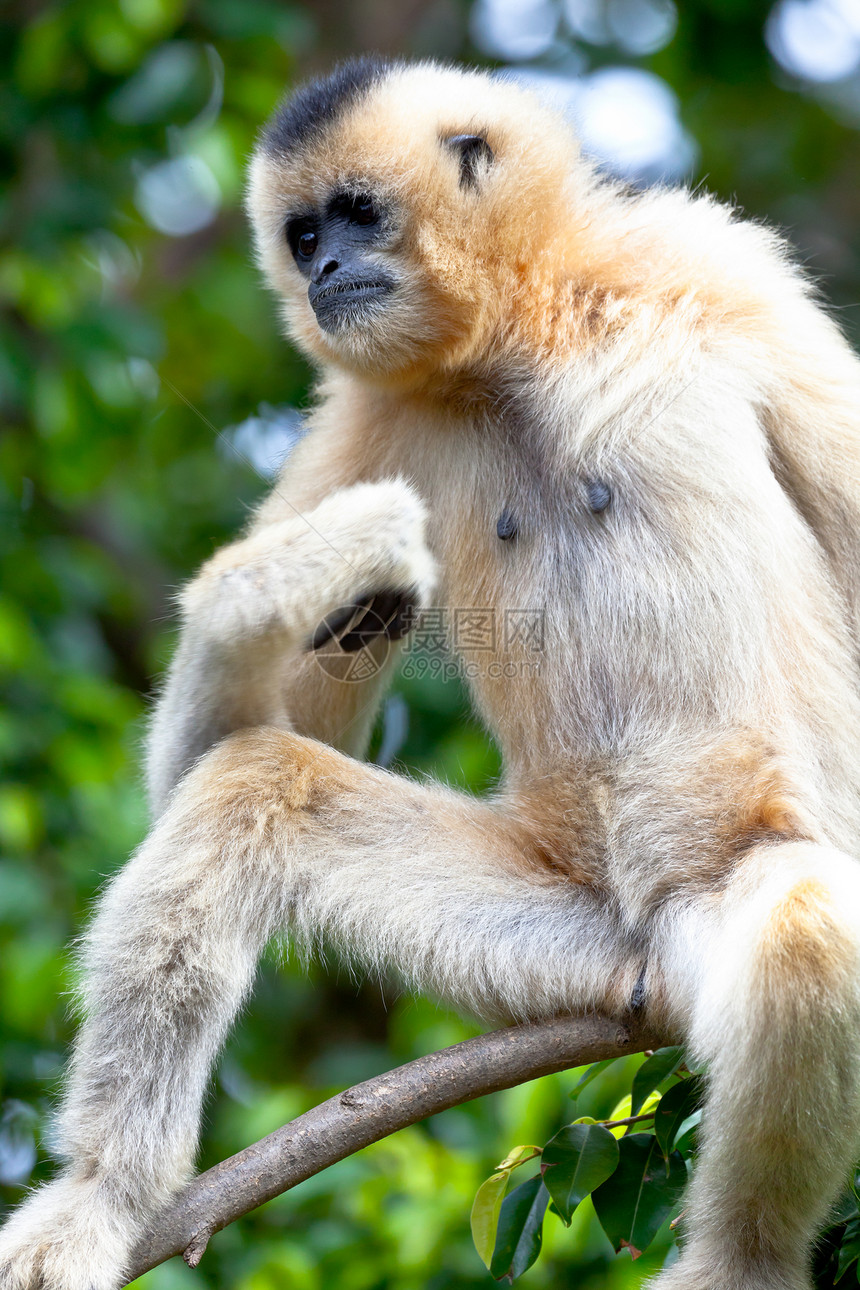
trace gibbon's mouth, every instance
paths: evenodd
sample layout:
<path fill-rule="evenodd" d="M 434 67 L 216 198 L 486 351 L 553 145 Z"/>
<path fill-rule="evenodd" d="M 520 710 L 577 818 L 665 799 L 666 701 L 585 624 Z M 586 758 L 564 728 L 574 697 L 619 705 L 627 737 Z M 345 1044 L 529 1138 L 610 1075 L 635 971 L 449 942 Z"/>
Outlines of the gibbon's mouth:
<path fill-rule="evenodd" d="M 356 320 L 364 313 L 364 307 L 388 295 L 394 288 L 394 283 L 388 278 L 370 279 L 349 279 L 322 285 L 311 284 L 308 290 L 308 297 L 318 323 L 323 330 L 334 330 L 344 323 Z"/>

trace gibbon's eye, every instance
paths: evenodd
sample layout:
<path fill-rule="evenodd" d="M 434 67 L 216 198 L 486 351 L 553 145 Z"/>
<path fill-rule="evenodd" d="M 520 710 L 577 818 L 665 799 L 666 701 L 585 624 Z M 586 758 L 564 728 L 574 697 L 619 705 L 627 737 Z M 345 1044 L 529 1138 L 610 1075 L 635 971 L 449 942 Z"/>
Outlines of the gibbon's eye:
<path fill-rule="evenodd" d="M 319 224 L 319 213 L 308 211 L 301 214 L 297 213 L 285 221 L 284 232 L 290 251 L 297 261 L 307 263 L 316 252 L 319 244 L 318 228 Z"/>
<path fill-rule="evenodd" d="M 355 198 L 350 208 L 350 219 L 353 223 L 364 226 L 369 225 L 377 221 L 378 215 L 374 202 L 370 197 L 362 195 Z"/>
<path fill-rule="evenodd" d="M 304 258 L 311 258 L 317 249 L 318 241 L 317 235 L 311 231 L 306 231 L 299 235 L 296 244 L 297 254 Z"/>

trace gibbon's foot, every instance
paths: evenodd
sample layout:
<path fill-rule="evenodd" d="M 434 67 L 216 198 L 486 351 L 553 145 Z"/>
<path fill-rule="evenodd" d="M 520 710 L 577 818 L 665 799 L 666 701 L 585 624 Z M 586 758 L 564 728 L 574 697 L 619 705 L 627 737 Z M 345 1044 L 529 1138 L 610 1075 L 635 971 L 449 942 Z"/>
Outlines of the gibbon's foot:
<path fill-rule="evenodd" d="M 295 635 L 296 644 L 308 648 L 326 618 L 349 606 L 375 597 L 380 603 L 374 610 L 383 625 L 399 611 L 395 599 L 418 609 L 427 603 L 435 583 L 436 565 L 425 543 L 426 510 L 416 492 L 401 479 L 351 486 L 332 493 L 305 515 L 293 515 L 217 552 L 181 595 L 182 610 L 198 636 L 223 643 L 241 642 L 279 629 Z M 389 637 L 397 639 L 397 625 Z"/>
<path fill-rule="evenodd" d="M 113 1202 L 103 1180 L 89 1181 L 60 1178 L 37 1191 L 12 1215 L 0 1231 L 0 1290 L 115 1290 L 123 1284 L 125 1267 L 142 1228 L 123 1205 Z"/>
<path fill-rule="evenodd" d="M 726 1263 L 725 1258 L 711 1259 L 683 1254 L 673 1265 L 646 1283 L 644 1290 L 813 1290 L 812 1281 L 803 1270 L 786 1268 L 784 1264 L 777 1265 L 772 1261 L 763 1260 L 754 1264 L 737 1262 Z M 725 1241 L 730 1242 L 731 1236 L 727 1231 Z"/>

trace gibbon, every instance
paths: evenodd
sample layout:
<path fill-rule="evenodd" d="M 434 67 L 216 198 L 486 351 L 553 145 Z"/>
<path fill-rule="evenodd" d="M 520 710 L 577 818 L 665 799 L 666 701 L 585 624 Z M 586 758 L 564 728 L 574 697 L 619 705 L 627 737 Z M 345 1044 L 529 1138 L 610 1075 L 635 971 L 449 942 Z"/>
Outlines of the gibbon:
<path fill-rule="evenodd" d="M 660 1290 L 810 1290 L 810 1244 L 860 1147 L 860 366 L 777 236 L 698 192 L 627 189 L 594 173 L 563 118 L 508 80 L 430 63 L 357 61 L 294 94 L 263 132 L 251 168 L 248 203 L 261 265 L 281 303 L 287 331 L 321 370 L 310 427 L 244 536 L 212 557 L 181 595 L 183 634 L 151 727 L 147 765 L 155 827 L 106 891 L 86 939 L 81 1027 L 58 1126 L 66 1167 L 20 1207 L 0 1234 L 1 1290 L 116 1290 L 141 1229 L 191 1173 L 208 1073 L 270 938 L 285 932 L 308 946 L 323 937 L 349 955 L 489 1020 L 595 1009 L 622 1017 L 633 1004 L 663 1033 L 680 1037 L 710 1074 L 701 1153 L 686 1203 L 686 1241 L 679 1261 L 653 1281 Z M 487 802 L 358 762 L 404 633 L 420 607 L 451 616 L 481 612 L 494 626 L 468 679 L 475 703 L 503 751 L 504 780 Z M 506 627 L 533 615 L 542 639 Z M 347 672 L 358 643 L 374 666 Z"/>

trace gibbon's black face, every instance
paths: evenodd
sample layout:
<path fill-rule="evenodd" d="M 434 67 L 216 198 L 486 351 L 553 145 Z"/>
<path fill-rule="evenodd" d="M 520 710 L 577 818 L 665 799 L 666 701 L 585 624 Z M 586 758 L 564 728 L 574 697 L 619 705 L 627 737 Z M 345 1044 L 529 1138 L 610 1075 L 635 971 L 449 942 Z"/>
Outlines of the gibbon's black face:
<path fill-rule="evenodd" d="M 371 195 L 340 192 L 334 194 L 322 209 L 307 210 L 288 219 L 285 230 L 288 244 L 298 269 L 308 281 L 308 299 L 320 328 L 330 333 L 350 324 L 362 322 L 377 309 L 396 287 L 395 278 L 368 257 L 385 238 L 385 214 Z"/>

